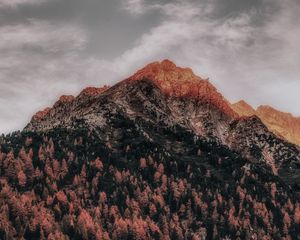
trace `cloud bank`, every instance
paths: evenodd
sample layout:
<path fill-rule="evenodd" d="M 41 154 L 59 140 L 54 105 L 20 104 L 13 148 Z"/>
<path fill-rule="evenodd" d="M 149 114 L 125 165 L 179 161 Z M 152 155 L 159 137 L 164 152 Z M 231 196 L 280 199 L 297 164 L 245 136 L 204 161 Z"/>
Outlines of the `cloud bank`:
<path fill-rule="evenodd" d="M 41 4 L 46 1 L 48 0 L 1 0 L 0 3 L 0 8 L 7 8 L 7 7 L 11 8 L 15 8 L 21 5 L 27 5 L 25 4 L 34 5 Z"/>

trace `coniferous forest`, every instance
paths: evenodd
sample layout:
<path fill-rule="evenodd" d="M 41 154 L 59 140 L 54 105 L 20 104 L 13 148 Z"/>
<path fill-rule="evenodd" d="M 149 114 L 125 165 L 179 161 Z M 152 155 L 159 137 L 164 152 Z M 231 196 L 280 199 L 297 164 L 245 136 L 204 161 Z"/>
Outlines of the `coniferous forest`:
<path fill-rule="evenodd" d="M 123 140 L 118 142 L 107 142 L 100 140 L 95 132 L 78 128 L 77 130 L 55 129 L 46 133 L 17 132 L 1 138 L 0 167 L 1 171 L 0 204 L 0 239 L 162 239 L 298 239 L 300 230 L 300 205 L 294 193 L 276 176 L 270 174 L 270 169 L 264 164 L 252 164 L 226 147 L 204 139 L 197 139 L 181 129 L 174 131 L 165 130 L 164 134 L 165 138 L 152 142 L 130 128 L 130 123 L 126 123 L 128 128 L 124 131 Z M 177 151 L 179 147 L 185 151 L 184 155 Z M 171 145 L 160 142 L 168 143 L 173 140 Z"/>

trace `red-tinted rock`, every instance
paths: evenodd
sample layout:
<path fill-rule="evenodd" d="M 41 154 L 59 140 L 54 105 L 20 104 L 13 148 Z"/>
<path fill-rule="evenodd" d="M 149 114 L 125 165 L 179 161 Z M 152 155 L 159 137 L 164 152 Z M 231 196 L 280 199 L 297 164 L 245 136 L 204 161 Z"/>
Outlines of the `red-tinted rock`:
<path fill-rule="evenodd" d="M 102 93 L 108 89 L 109 89 L 109 86 L 105 86 L 107 85 L 104 86 L 99 88 L 95 87 L 88 87 L 81 91 L 82 92 L 78 95 L 81 96 L 96 96 Z"/>
<path fill-rule="evenodd" d="M 39 111 L 34 115 L 33 114 L 32 121 L 38 121 L 44 119 L 46 115 L 50 112 L 51 108 L 47 107 L 48 108 L 43 109 L 45 110 Z"/>
<path fill-rule="evenodd" d="M 231 109 L 230 105 L 226 100 L 209 81 L 195 75 L 190 68 L 184 68 L 178 67 L 172 62 L 168 60 L 165 60 L 161 62 L 155 62 L 148 65 L 144 68 L 140 70 L 128 79 L 126 81 L 134 81 L 148 79 L 152 81 L 168 96 L 183 97 L 188 97 L 200 100 L 205 103 L 209 103 L 213 105 L 219 109 L 224 113 L 229 116 L 233 118 L 237 117 L 237 114 Z"/>
<path fill-rule="evenodd" d="M 72 102 L 75 98 L 74 96 L 70 95 L 62 95 L 59 99 L 54 105 L 53 107 L 56 107 L 62 104 L 64 104 Z"/>

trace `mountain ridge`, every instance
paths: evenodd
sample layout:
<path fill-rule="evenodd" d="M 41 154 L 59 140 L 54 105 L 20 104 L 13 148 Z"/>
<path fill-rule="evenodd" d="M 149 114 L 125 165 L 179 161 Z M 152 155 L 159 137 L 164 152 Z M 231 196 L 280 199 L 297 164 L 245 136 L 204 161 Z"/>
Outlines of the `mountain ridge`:
<path fill-rule="evenodd" d="M 290 142 L 300 146 L 300 118 L 294 116 L 290 113 L 286 113 L 278 110 L 270 106 L 266 105 L 261 105 L 257 107 L 257 109 L 252 108 L 249 104 L 242 100 L 238 102 L 231 105 L 233 110 L 237 112 L 241 116 L 248 116 L 257 115 L 264 123 L 268 128 L 278 136 Z"/>
<path fill-rule="evenodd" d="M 106 94 L 110 94 L 111 101 L 122 94 L 123 94 L 124 101 L 119 101 L 118 99 L 114 102 L 120 102 L 120 106 L 126 101 L 128 93 L 127 90 L 141 81 L 147 82 L 156 86 L 168 100 L 168 108 L 173 108 L 173 113 L 177 112 L 177 116 L 179 120 L 187 123 L 193 126 L 199 133 L 204 131 L 202 126 L 197 126 L 201 121 L 196 120 L 198 114 L 193 114 L 190 119 L 185 116 L 182 108 L 184 104 L 188 104 L 188 107 L 195 110 L 196 105 L 203 109 L 201 112 L 202 117 L 208 116 L 210 111 L 211 110 L 218 114 L 224 115 L 224 117 L 219 117 L 219 119 L 223 119 L 228 122 L 237 117 L 237 114 L 231 109 L 230 104 L 217 90 L 208 80 L 204 80 L 194 74 L 191 69 L 177 67 L 175 64 L 168 60 L 163 60 L 165 61 L 152 63 L 143 68 L 130 77 L 109 88 L 107 87 L 102 91 L 95 95 L 83 96 L 80 94 L 76 97 L 68 97 L 68 101 L 63 101 L 65 103 L 61 105 L 56 104 L 49 110 L 45 112 L 42 119 L 33 118 L 31 122 L 25 128 L 25 130 L 35 130 L 38 128 L 41 130 L 42 123 L 55 118 L 56 112 L 60 112 L 61 116 L 66 118 L 63 122 L 71 122 L 65 115 L 66 112 L 78 109 L 79 105 L 84 105 L 83 102 L 94 101 L 100 100 Z M 218 135 L 222 135 L 225 130 L 223 130 L 221 124 L 215 130 Z M 178 98 L 181 106 L 171 103 L 171 102 Z M 81 115 L 86 113 L 80 112 L 73 115 Z M 172 121 L 177 122 L 175 115 Z M 59 125 L 60 119 L 54 124 Z M 51 124 L 47 124 L 48 125 L 51 129 Z M 58 103 L 63 102 L 59 100 Z"/>

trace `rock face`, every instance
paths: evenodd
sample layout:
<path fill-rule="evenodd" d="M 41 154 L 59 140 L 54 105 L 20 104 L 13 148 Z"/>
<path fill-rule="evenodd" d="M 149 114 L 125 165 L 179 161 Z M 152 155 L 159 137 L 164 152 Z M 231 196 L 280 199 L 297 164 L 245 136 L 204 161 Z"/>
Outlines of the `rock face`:
<path fill-rule="evenodd" d="M 29 131 L 45 132 L 57 128 L 65 128 L 69 129 L 84 128 L 97 131 L 102 140 L 118 143 L 123 122 L 131 122 L 140 133 L 150 141 L 154 141 L 156 133 L 152 131 L 156 128 L 158 132 L 170 131 L 175 132 L 181 129 L 192 134 L 195 139 L 202 138 L 216 142 L 238 152 L 244 157 L 253 162 L 266 162 L 275 174 L 284 175 L 289 182 L 295 183 L 300 175 L 299 167 L 300 159 L 299 148 L 287 142 L 270 132 L 266 126 L 270 120 L 264 120 L 252 115 L 263 112 L 262 109 L 256 111 L 243 101 L 232 106 L 216 89 L 210 82 L 195 75 L 191 69 L 178 67 L 167 59 L 163 61 L 151 63 L 130 77 L 109 88 L 88 88 L 76 97 L 62 97 L 52 108 L 37 115 L 42 117 L 34 117 L 24 130 Z"/>
<path fill-rule="evenodd" d="M 244 101 L 240 101 L 232 105 L 233 110 L 241 116 L 250 116 L 254 115 L 258 116 L 267 127 L 274 133 L 279 137 L 283 138 L 292 143 L 296 144 L 300 146 L 300 117 L 294 117 L 292 114 L 279 111 L 269 106 L 260 106 L 255 110 L 248 104 Z"/>
<path fill-rule="evenodd" d="M 31 121 L 33 121 L 37 122 L 42 121 L 49 112 L 49 111 L 52 109 L 48 107 L 43 110 L 38 112 L 33 116 Z"/>
<path fill-rule="evenodd" d="M 72 102 L 75 98 L 74 96 L 70 95 L 64 95 L 60 97 L 58 101 L 54 104 L 53 108 L 55 108 L 63 105 L 67 105 Z"/>

